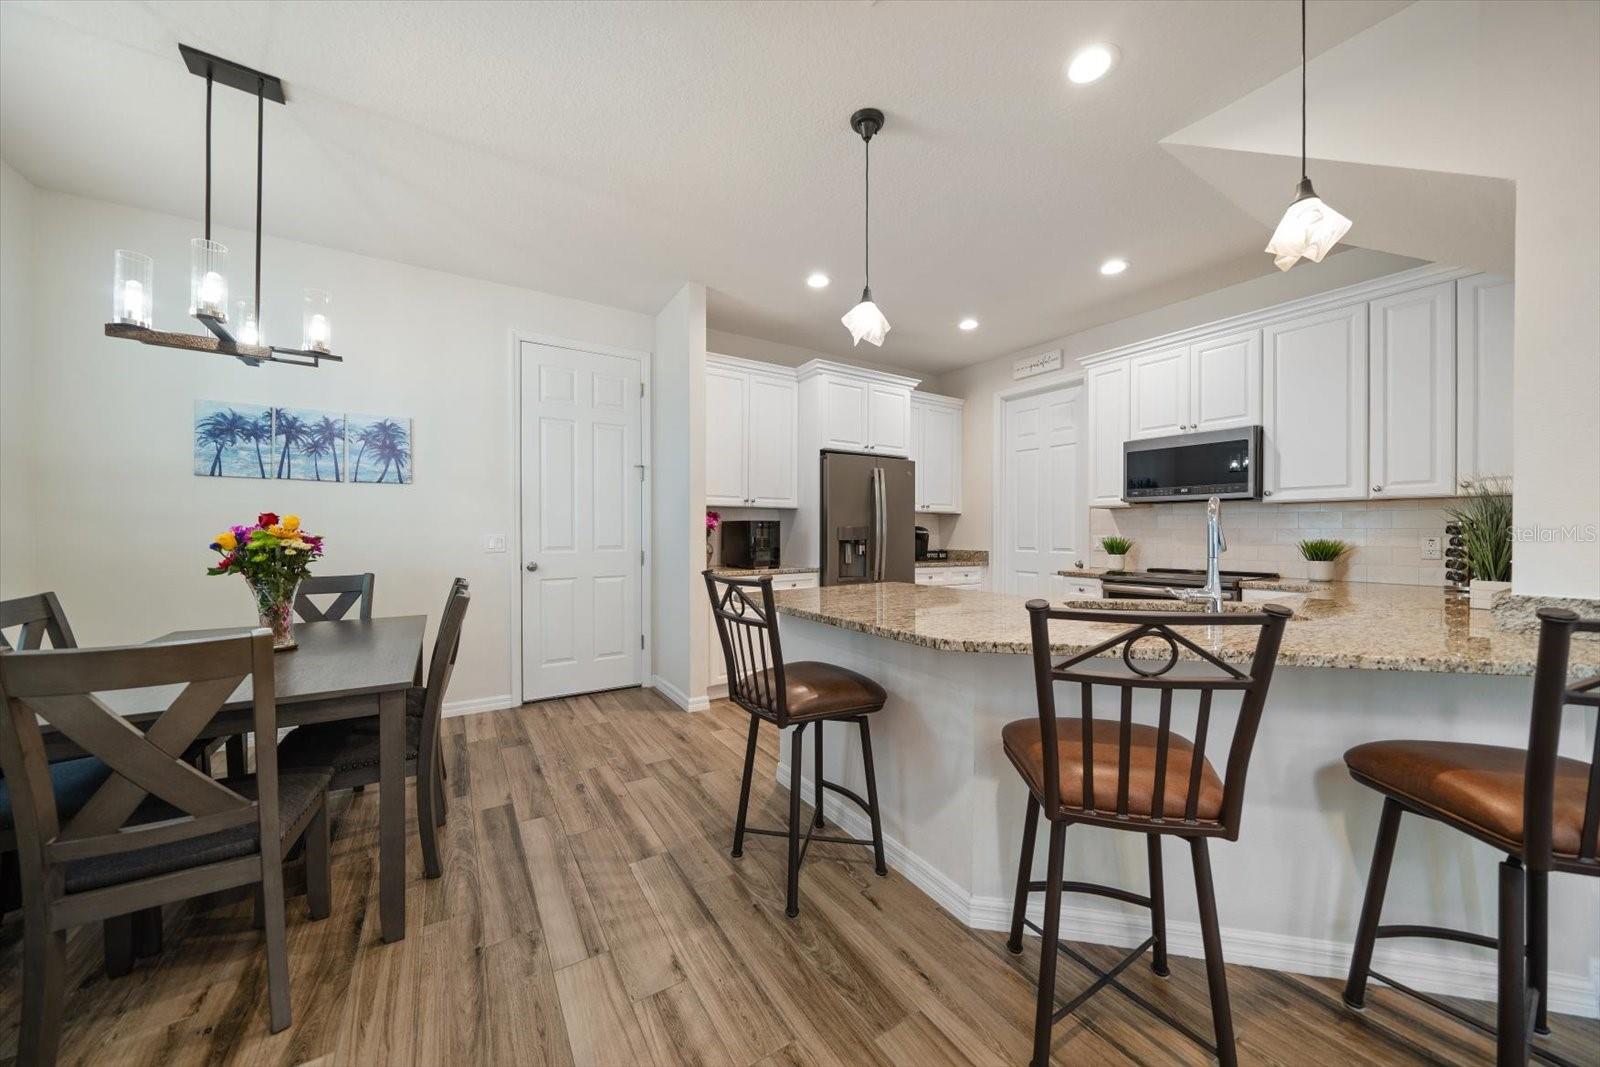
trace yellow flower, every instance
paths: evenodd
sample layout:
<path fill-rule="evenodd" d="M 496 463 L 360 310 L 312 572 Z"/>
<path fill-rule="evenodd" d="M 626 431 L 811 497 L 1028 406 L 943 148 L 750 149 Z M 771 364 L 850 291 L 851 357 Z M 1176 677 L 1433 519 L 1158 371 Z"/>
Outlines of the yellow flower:
<path fill-rule="evenodd" d="M 237 546 L 237 539 L 231 530 L 223 532 L 217 536 L 216 541 L 217 545 L 225 552 L 232 552 Z"/>
<path fill-rule="evenodd" d="M 272 537 L 281 539 L 289 537 L 289 533 L 282 524 L 275 524 L 268 527 L 266 532 Z"/>
<path fill-rule="evenodd" d="M 300 519 L 297 515 L 289 514 L 282 517 L 281 524 L 282 528 L 292 534 L 300 529 Z"/>

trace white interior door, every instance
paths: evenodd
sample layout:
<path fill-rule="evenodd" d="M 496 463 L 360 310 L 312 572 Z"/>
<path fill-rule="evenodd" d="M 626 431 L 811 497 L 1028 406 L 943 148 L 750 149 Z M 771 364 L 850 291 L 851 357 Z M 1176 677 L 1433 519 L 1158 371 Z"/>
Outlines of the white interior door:
<path fill-rule="evenodd" d="M 642 620 L 640 366 L 635 360 L 524 342 L 521 353 L 522 572 L 523 697 L 532 700 L 639 684 Z"/>
<path fill-rule="evenodd" d="M 1004 406 L 1004 465 L 999 502 L 1003 556 L 995 582 L 997 590 L 1018 595 L 1062 599 L 1064 581 L 1057 572 L 1071 567 L 1086 555 L 1087 506 L 1082 478 L 1080 388 L 1072 386 L 1010 400 Z"/>

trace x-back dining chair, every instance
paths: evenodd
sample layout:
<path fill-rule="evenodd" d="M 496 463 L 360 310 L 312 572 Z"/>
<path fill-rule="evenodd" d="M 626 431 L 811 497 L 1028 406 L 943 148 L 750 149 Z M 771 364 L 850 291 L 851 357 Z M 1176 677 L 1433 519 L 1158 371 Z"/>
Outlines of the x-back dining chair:
<path fill-rule="evenodd" d="M 307 577 L 300 582 L 294 602 L 294 611 L 302 621 L 309 622 L 343 620 L 353 607 L 359 606 L 359 620 L 366 621 L 371 619 L 375 576 L 371 571 L 360 574 L 335 575 Z M 319 606 L 311 597 L 331 595 L 335 598 L 324 606 Z"/>
<path fill-rule="evenodd" d="M 185 762 L 182 754 L 245 678 L 251 682 L 255 732 L 259 738 L 276 739 L 273 655 L 269 631 L 261 628 L 248 635 L 170 643 L 95 649 L 0 652 L 0 764 L 10 785 L 22 878 L 24 967 L 19 1063 L 52 1064 L 61 1038 L 66 971 L 65 940 L 70 928 L 233 887 L 259 885 L 264 907 L 270 1028 L 276 1033 L 291 1024 L 281 858 L 303 834 L 306 840 L 308 895 L 312 917 L 325 917 L 330 909 L 325 769 L 278 774 L 275 742 L 258 747 L 258 773 L 253 779 L 217 781 Z M 111 774 L 74 816 L 63 816 L 56 803 L 45 755 L 41 721 L 111 767 Z M 162 715 L 143 732 L 98 700 L 94 693 L 182 685 Z"/>
<path fill-rule="evenodd" d="M 43 639 L 48 636 L 52 649 L 77 648 L 77 642 L 56 594 L 52 591 L 8 600 L 0 601 L 0 650 L 34 650 L 42 647 Z M 6 638 L 5 632 L 16 628 L 20 631 L 14 644 Z"/>

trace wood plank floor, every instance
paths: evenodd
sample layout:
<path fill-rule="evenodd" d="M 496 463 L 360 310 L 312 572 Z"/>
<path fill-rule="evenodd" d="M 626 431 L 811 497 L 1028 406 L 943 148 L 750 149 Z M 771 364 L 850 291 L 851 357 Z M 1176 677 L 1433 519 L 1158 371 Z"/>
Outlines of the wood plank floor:
<path fill-rule="evenodd" d="M 802 915 L 783 917 L 783 842 L 755 837 L 737 862 L 728 853 L 747 719 L 728 704 L 686 716 L 649 691 L 629 690 L 446 721 L 450 805 L 444 877 L 427 881 L 413 837 L 406 940 L 387 946 L 378 940 L 376 791 L 335 797 L 335 898 L 332 918 L 310 923 L 302 896 L 288 905 L 294 1026 L 278 1036 L 266 1032 L 264 962 L 246 900 L 214 899 L 166 909 L 166 950 L 119 981 L 104 977 L 98 927 L 72 936 L 64 1064 L 530 1064 L 941 1065 L 1026 1063 L 1030 1047 L 1038 941 L 1018 960 L 1005 953 L 1003 935 L 966 930 L 897 874 L 876 878 L 866 849 L 813 847 L 802 875 Z M 1343 1009 L 1336 982 L 1230 966 L 1229 977 L 1241 1061 L 1254 1065 L 1463 1064 L 1492 1062 L 1492 1047 L 1475 1034 L 1388 991 L 1375 990 L 1362 1016 Z M 1107 990 L 1055 1030 L 1054 1060 L 1063 1065 L 1207 1063 L 1203 1050 Z M 1202 1034 L 1211 1032 L 1203 964 L 1175 956 L 1166 982 L 1136 964 L 1127 983 Z M 15 1054 L 20 987 L 20 925 L 14 917 L 0 929 L 0 1057 Z M 764 731 L 753 798 L 752 825 L 782 826 L 787 798 L 773 784 L 776 732 Z M 1553 1047 L 1579 1062 L 1600 1063 L 1600 1023 L 1561 1018 Z M 1080 987 L 1084 972 L 1062 962 L 1062 999 Z M 1081 951 L 1105 967 L 1117 951 L 1085 944 Z"/>

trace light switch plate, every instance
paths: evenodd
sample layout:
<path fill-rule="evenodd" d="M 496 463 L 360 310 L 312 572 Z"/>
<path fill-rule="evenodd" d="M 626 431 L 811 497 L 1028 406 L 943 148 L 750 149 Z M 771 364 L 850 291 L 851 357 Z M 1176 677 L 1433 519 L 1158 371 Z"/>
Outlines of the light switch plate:
<path fill-rule="evenodd" d="M 506 537 L 503 535 L 490 535 L 485 538 L 485 547 L 484 549 L 486 553 L 503 553 L 507 551 Z"/>
<path fill-rule="evenodd" d="M 1422 540 L 1421 558 L 1425 560 L 1438 560 L 1442 558 L 1441 544 L 1442 539 L 1438 537 L 1429 537 Z"/>

